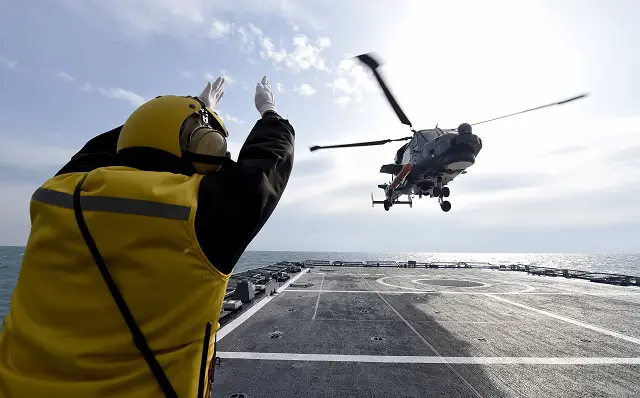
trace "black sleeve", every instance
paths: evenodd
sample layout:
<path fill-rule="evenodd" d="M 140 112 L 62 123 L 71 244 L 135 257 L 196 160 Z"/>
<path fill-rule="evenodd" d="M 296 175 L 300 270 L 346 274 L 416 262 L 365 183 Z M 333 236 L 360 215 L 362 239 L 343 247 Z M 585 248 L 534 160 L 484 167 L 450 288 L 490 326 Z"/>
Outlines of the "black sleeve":
<path fill-rule="evenodd" d="M 107 132 L 101 134 L 89 140 L 79 152 L 74 155 L 71 159 L 61 170 L 56 173 L 56 176 L 62 174 L 73 172 L 89 171 L 102 166 L 107 166 L 111 164 L 116 153 L 117 143 L 122 125 Z"/>
<path fill-rule="evenodd" d="M 195 221 L 196 234 L 200 245 L 210 262 L 223 273 L 229 274 L 249 244 L 262 228 L 275 209 L 287 185 L 293 166 L 295 133 L 293 128 L 287 120 L 274 113 L 269 112 L 255 124 L 239 153 L 237 161 L 223 166 L 215 173 L 204 177 L 201 183 L 198 198 L 198 209 Z"/>

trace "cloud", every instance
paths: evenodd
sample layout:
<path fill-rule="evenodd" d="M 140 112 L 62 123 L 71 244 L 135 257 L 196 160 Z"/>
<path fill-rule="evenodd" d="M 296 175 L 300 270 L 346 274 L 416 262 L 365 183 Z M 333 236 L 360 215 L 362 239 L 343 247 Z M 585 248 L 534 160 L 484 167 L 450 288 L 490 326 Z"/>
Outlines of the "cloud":
<path fill-rule="evenodd" d="M 313 68 L 323 71 L 329 71 L 321 54 L 322 51 L 331 46 L 330 38 L 323 36 L 318 37 L 313 41 L 307 36 L 303 34 L 297 34 L 291 40 L 292 48 L 287 49 L 283 46 L 276 45 L 273 39 L 264 33 L 264 30 L 250 22 L 246 26 L 238 26 L 235 31 L 239 38 L 241 50 L 247 53 L 251 53 L 257 49 L 261 58 L 270 61 L 274 67 L 282 67 L 293 72 L 297 72 Z"/>
<path fill-rule="evenodd" d="M 8 165 L 0 162 L 0 186 L 4 187 L 7 184 L 34 183 L 41 184 L 52 176 L 54 172 L 53 168 L 45 167 L 26 167 L 14 165 Z M 23 159 L 23 162 L 27 163 L 30 159 L 28 157 Z M 35 156 L 32 153 L 31 156 Z"/>
<path fill-rule="evenodd" d="M 285 87 L 279 82 L 277 82 L 275 86 L 276 86 L 276 90 L 280 93 L 284 92 L 285 91 Z"/>
<path fill-rule="evenodd" d="M 146 100 L 139 95 L 128 90 L 120 88 L 106 88 L 100 87 L 96 89 L 102 96 L 109 98 L 127 101 L 135 107 L 142 105 Z M 72 76 L 65 72 L 58 72 L 55 77 L 68 82 L 72 82 L 76 80 Z M 85 92 L 90 92 L 94 90 L 94 86 L 92 84 L 85 82 L 78 89 Z M 185 77 L 191 77 L 190 72 L 186 71 L 182 71 L 181 74 Z"/>
<path fill-rule="evenodd" d="M 352 99 L 348 96 L 344 95 L 334 99 L 334 103 L 335 103 L 344 108 L 348 105 L 351 100 Z"/>
<path fill-rule="evenodd" d="M 30 200 L 34 192 L 43 181 L 4 183 L 2 183 L 3 207 L 11 210 L 3 212 L 2 219 L 2 228 L 0 228 L 0 241 L 4 245 L 25 245 L 30 231 Z"/>
<path fill-rule="evenodd" d="M 100 87 L 102 88 L 98 88 L 98 92 L 104 96 L 110 98 L 127 101 L 135 107 L 139 107 L 146 102 L 144 98 L 130 91 L 120 88 L 104 88 Z"/>
<path fill-rule="evenodd" d="M 605 159 L 615 165 L 617 169 L 631 168 L 636 170 L 640 170 L 640 144 L 630 144 L 628 148 L 622 148 L 615 152 L 611 152 L 604 155 Z"/>
<path fill-rule="evenodd" d="M 294 89 L 294 90 L 298 93 L 303 96 L 310 96 L 314 94 L 315 94 L 316 90 L 312 88 L 312 87 L 305 83 Z"/>
<path fill-rule="evenodd" d="M 354 252 L 352 251 L 459 253 L 468 258 L 475 253 L 525 253 L 533 251 L 551 253 L 555 252 L 574 253 L 602 253 L 637 252 L 637 244 L 628 236 L 636 236 L 640 229 L 640 223 L 631 221 L 609 226 L 558 226 L 549 226 L 531 229 L 525 224 L 504 226 L 497 223 L 480 226 L 467 223 L 464 217 L 456 215 L 456 202 L 450 213 L 443 213 L 434 202 L 421 203 L 414 201 L 413 210 L 406 205 L 394 207 L 387 213 L 379 206 L 371 207 L 370 196 L 354 197 L 348 190 L 340 193 L 342 197 L 332 197 L 319 206 L 330 206 L 341 203 L 346 199 L 355 199 L 360 210 L 346 216 L 342 212 L 326 213 L 321 217 L 305 213 L 303 205 L 296 208 L 287 205 L 277 207 L 276 212 L 252 244 L 251 250 L 290 250 L 295 247 L 307 251 L 332 252 L 339 251 Z M 488 208 L 484 211 L 491 215 L 495 210 Z M 437 228 L 437 233 L 427 233 L 431 228 Z M 305 207 L 317 206 L 316 201 Z M 402 238 L 393 237 L 400 233 Z"/>
<path fill-rule="evenodd" d="M 73 155 L 76 151 L 71 149 L 53 145 L 48 145 L 33 141 L 18 139 L 19 135 L 10 135 L 3 133 L 0 136 L 0 166 L 5 167 L 9 166 L 16 167 L 26 170 L 45 170 L 57 167 L 62 167 Z"/>
<path fill-rule="evenodd" d="M 59 72 L 55 75 L 59 78 L 65 81 L 69 82 L 73 82 L 75 79 L 67 73 L 65 72 Z"/>
<path fill-rule="evenodd" d="M 212 81 L 212 82 L 220 76 L 224 78 L 225 80 L 225 84 L 233 84 L 236 82 L 235 81 L 231 76 L 227 74 L 225 70 L 220 70 L 220 72 L 218 75 L 214 75 L 214 74 L 210 72 L 205 72 L 204 76 L 207 80 Z"/>
<path fill-rule="evenodd" d="M 300 26 L 290 19 L 287 19 L 286 23 L 287 23 L 293 32 L 297 32 L 300 30 Z"/>
<path fill-rule="evenodd" d="M 211 24 L 210 38 L 215 39 L 227 38 L 227 37 L 232 30 L 233 24 L 229 22 L 221 21 L 215 18 Z"/>
<path fill-rule="evenodd" d="M 7 58 L 6 56 L 0 55 L 0 67 L 8 69 L 16 69 L 18 64 L 18 61 Z"/>
<path fill-rule="evenodd" d="M 185 78 L 190 79 L 194 77 L 194 75 L 193 73 L 189 71 L 184 70 L 180 72 L 181 76 Z"/>
<path fill-rule="evenodd" d="M 265 36 L 262 30 L 251 23 L 248 24 L 249 32 L 252 34 L 259 37 Z"/>
<path fill-rule="evenodd" d="M 215 0 L 188 0 L 177 2 L 173 1 L 139 0 L 134 1 L 122 0 L 103 1 L 99 0 L 63 0 L 62 4 L 79 16 L 109 31 L 114 31 L 138 39 L 149 39 L 164 35 L 192 42 L 196 38 L 220 40 L 229 37 L 234 30 L 234 24 L 219 18 L 221 15 L 240 14 L 261 18 L 273 16 L 291 21 L 295 20 L 317 28 L 317 9 L 310 10 L 313 6 L 312 2 L 294 2 L 278 0 L 262 0 L 258 2 Z M 118 28 L 113 28 L 114 22 Z"/>
<path fill-rule="evenodd" d="M 552 150 L 547 153 L 547 155 L 561 155 L 589 150 L 589 148 L 585 146 L 581 145 L 570 145 L 568 146 L 559 148 Z"/>
<path fill-rule="evenodd" d="M 313 66 L 317 69 L 322 70 L 326 70 L 324 59 L 320 56 L 320 52 L 324 49 L 330 47 L 331 43 L 328 37 L 318 37 L 313 44 L 311 43 L 308 37 L 304 35 L 297 35 L 293 40 L 294 50 L 291 56 L 294 65 L 295 65 L 301 69 L 307 69 Z"/>
<path fill-rule="evenodd" d="M 285 13 L 287 18 L 291 18 L 298 14 L 304 19 L 315 18 L 304 7 L 302 3 L 294 5 L 284 3 L 279 0 L 269 0 L 248 4 L 232 2 L 204 0 L 192 0 L 177 3 L 164 1 L 142 0 L 134 2 L 119 0 L 104 2 L 97 0 L 66 0 L 62 3 L 78 15 L 91 21 L 109 31 L 113 31 L 113 21 L 119 26 L 118 32 L 136 39 L 145 40 L 163 35 L 179 38 L 191 42 L 196 38 L 215 40 L 223 40 L 234 36 L 239 40 L 242 51 L 248 54 L 257 49 L 260 57 L 271 62 L 274 66 L 285 68 L 294 72 L 313 68 L 324 71 L 328 70 L 321 52 L 332 45 L 328 37 L 322 35 L 313 40 L 303 34 L 297 34 L 291 40 L 291 46 L 280 46 L 259 27 L 250 22 L 242 25 L 215 17 L 225 13 L 238 11 L 247 12 L 263 17 L 265 13 L 271 13 L 280 17 Z M 297 24 L 295 30 L 300 31 Z"/>
<path fill-rule="evenodd" d="M 221 69 L 220 71 L 221 75 L 225 80 L 225 84 L 234 84 L 235 82 L 235 81 L 226 71 Z"/>
<path fill-rule="evenodd" d="M 248 29 L 243 26 L 238 26 L 235 32 L 239 35 L 240 45 L 241 43 L 240 50 L 246 53 L 251 53 L 255 48 L 255 41 L 254 34 L 250 33 Z"/>
<path fill-rule="evenodd" d="M 370 70 L 366 69 L 353 59 L 351 54 L 345 54 L 345 58 L 339 62 L 337 69 L 337 74 L 332 83 L 327 84 L 331 89 L 334 96 L 334 102 L 344 108 L 351 102 L 361 103 L 366 92 L 376 92 L 381 91 Z"/>
<path fill-rule="evenodd" d="M 228 121 L 238 124 L 244 124 L 244 121 L 238 118 L 227 113 L 224 113 L 223 115 L 222 111 L 219 115 L 225 123 L 226 122 L 230 122 Z"/>
<path fill-rule="evenodd" d="M 295 172 L 293 174 L 293 178 L 297 179 L 310 178 L 314 176 L 325 176 L 326 170 L 331 167 L 331 159 L 326 158 L 315 157 L 317 158 L 308 158 L 300 160 L 296 159 L 296 163 L 294 167 Z M 297 159 L 300 156 L 296 156 Z"/>
<path fill-rule="evenodd" d="M 538 187 L 547 183 L 549 177 L 544 173 L 525 172 L 509 173 L 490 172 L 480 175 L 472 176 L 458 176 L 459 180 L 469 177 L 465 182 L 462 191 L 465 194 L 469 194 L 476 195 L 483 192 L 491 192 L 500 195 L 507 193 L 511 191 L 525 188 Z"/>
<path fill-rule="evenodd" d="M 162 35 L 186 39 L 197 37 L 208 38 L 217 38 L 225 32 L 226 25 L 211 18 L 213 11 L 212 5 L 209 1 L 201 0 L 192 0 L 181 2 L 146 0 L 132 2 L 127 0 L 117 0 L 106 2 L 98 0 L 66 0 L 62 3 L 78 15 L 110 31 L 116 31 L 129 37 L 147 39 L 155 36 Z"/>

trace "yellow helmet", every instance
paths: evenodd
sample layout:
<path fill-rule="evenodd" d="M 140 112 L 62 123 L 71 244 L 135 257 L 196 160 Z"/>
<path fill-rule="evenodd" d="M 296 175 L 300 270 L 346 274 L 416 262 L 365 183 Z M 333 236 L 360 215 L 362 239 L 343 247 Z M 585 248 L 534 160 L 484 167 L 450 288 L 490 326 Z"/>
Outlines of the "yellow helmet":
<path fill-rule="evenodd" d="M 195 162 L 194 166 L 198 172 L 206 172 L 213 171 L 210 167 L 203 171 L 203 165 L 208 164 L 222 164 L 228 157 L 226 138 L 228 137 L 228 132 L 221 118 L 213 111 L 206 107 L 204 103 L 196 97 L 168 95 L 157 97 L 143 104 L 132 113 L 121 128 L 116 150 L 119 154 L 123 149 L 139 147 L 151 148 L 167 152 L 185 160 Z"/>

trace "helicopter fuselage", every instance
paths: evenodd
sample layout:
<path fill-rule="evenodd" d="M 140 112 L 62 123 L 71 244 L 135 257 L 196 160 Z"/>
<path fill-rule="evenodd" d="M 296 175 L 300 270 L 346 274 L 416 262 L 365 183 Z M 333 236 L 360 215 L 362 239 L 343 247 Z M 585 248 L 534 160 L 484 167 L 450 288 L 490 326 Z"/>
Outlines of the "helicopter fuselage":
<path fill-rule="evenodd" d="M 436 128 L 416 131 L 410 141 L 399 148 L 394 160 L 398 173 L 392 172 L 394 182 L 396 181 L 404 165 L 410 165 L 410 170 L 399 184 L 388 184 L 384 186 L 385 192 L 385 209 L 396 203 L 412 203 L 397 201 L 401 196 L 406 195 L 410 197 L 414 195 L 433 197 L 438 197 L 443 210 L 448 211 L 450 205 L 441 198 L 449 196 L 449 188 L 444 189 L 455 177 L 466 172 L 467 168 L 473 165 L 482 147 L 482 142 L 480 138 L 469 131 L 458 132 Z M 388 173 L 390 168 L 386 165 L 380 171 Z"/>

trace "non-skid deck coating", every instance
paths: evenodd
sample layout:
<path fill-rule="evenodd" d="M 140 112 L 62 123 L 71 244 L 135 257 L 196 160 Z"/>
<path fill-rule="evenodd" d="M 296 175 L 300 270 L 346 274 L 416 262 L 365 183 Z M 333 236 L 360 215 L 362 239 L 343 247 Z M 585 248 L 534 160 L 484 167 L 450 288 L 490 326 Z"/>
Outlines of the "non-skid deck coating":
<path fill-rule="evenodd" d="M 294 277 L 296 286 L 303 282 L 313 283 L 310 287 L 284 286 L 278 293 L 218 331 L 217 355 L 222 359 L 215 369 L 213 397 L 528 397 L 640 397 L 640 288 L 636 286 L 610 286 L 580 280 L 528 275 L 524 273 L 482 269 L 452 269 L 344 267 L 329 266 L 306 269 Z"/>

